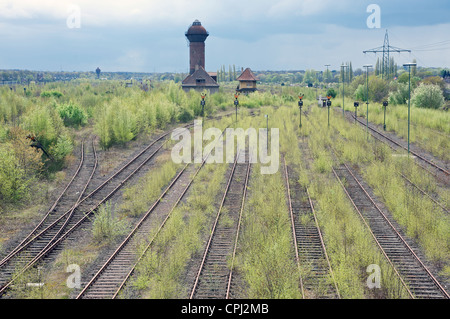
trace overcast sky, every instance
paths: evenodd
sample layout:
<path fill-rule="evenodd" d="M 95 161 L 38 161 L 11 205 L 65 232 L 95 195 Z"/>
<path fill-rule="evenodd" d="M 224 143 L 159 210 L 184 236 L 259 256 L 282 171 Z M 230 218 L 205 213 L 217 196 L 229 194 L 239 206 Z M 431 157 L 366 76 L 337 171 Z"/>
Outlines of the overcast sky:
<path fill-rule="evenodd" d="M 251 68 L 255 70 L 291 70 L 310 69 L 323 70 L 325 64 L 330 64 L 332 69 L 338 69 L 342 62 L 351 61 L 354 69 L 368 63 L 374 64 L 381 55 L 363 54 L 363 50 L 382 47 L 386 28 L 389 34 L 390 45 L 404 49 L 411 49 L 412 53 L 391 54 L 399 65 L 416 58 L 419 66 L 436 67 L 450 67 L 450 1 L 444 0 L 213 0 L 0 0 L 0 69 L 18 69 L 58 71 L 94 71 L 97 66 L 106 71 L 159 72 L 188 72 L 189 65 L 188 44 L 184 34 L 194 20 L 199 19 L 210 35 L 206 41 L 206 71 L 216 71 L 221 65 Z M 375 3 L 380 13 L 377 21 L 377 11 L 369 10 Z"/>

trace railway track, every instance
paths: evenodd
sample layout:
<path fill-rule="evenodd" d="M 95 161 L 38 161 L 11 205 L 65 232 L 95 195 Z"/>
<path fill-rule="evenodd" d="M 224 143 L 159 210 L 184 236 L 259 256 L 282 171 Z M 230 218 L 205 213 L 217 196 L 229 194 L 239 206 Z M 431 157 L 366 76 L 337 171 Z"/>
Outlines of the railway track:
<path fill-rule="evenodd" d="M 14 277 L 17 270 L 23 268 L 34 259 L 53 242 L 58 238 L 63 228 L 70 220 L 76 206 L 79 203 L 92 179 L 97 167 L 98 162 L 94 142 L 92 142 L 91 151 L 86 153 L 84 143 L 81 146 L 81 153 L 79 166 L 69 182 L 40 222 L 8 255 L 3 258 L 0 264 L 0 294 L 4 291 L 3 287 L 9 285 L 10 279 Z"/>
<path fill-rule="evenodd" d="M 194 166 L 190 164 L 186 164 L 166 188 L 121 244 L 84 287 L 77 297 L 77 299 L 115 299 L 135 270 L 135 269 L 152 245 L 155 239 L 161 231 L 175 209 L 185 196 L 196 177 L 206 162 L 211 153 L 210 151 L 203 159 L 201 164 L 194 172 Z M 153 237 L 149 238 L 148 234 L 153 230 L 152 218 L 156 214 L 162 222 Z M 136 256 L 137 246 L 143 244 L 147 245 L 140 256 Z"/>
<path fill-rule="evenodd" d="M 386 215 L 379 207 L 362 183 L 344 162 L 337 167 L 332 167 L 333 173 L 358 214 L 373 237 L 375 242 L 388 262 L 392 267 L 404 287 L 411 298 L 421 298 L 450 299 L 450 295 L 433 275 L 396 228 Z M 336 150 L 332 148 L 333 154 L 337 154 Z"/>
<path fill-rule="evenodd" d="M 338 168 L 333 168 L 333 173 L 341 185 L 352 204 L 366 225 L 383 254 L 399 277 L 403 285 L 411 298 L 442 298 L 449 299 L 450 297 L 446 291 L 425 265 L 375 202 L 349 167 L 345 164 L 341 164 Z"/>
<path fill-rule="evenodd" d="M 402 177 L 405 182 L 405 184 L 411 186 L 411 190 L 416 190 L 423 195 L 427 197 L 433 202 L 436 207 L 440 207 L 438 208 L 441 209 L 446 213 L 450 213 L 448 209 L 444 204 L 440 202 L 439 195 L 435 193 L 436 194 L 432 195 L 428 193 L 423 189 L 415 183 L 403 173 L 397 170 L 395 170 L 396 174 L 397 174 Z M 438 176 L 433 172 L 419 163 L 415 162 L 417 165 L 439 179 L 439 176 Z M 386 144 L 386 142 L 378 137 L 374 136 L 375 139 L 381 143 Z M 393 146 L 393 145 L 388 143 L 387 145 L 392 149 L 392 150 L 397 151 L 398 148 Z M 355 119 L 354 115 L 352 115 L 352 118 Z M 364 128 L 366 127 L 364 123 L 360 124 L 364 124 Z"/>
<path fill-rule="evenodd" d="M 0 266 L 7 261 L 8 258 L 16 251 L 25 244 L 35 235 L 42 229 L 45 228 L 45 223 L 50 220 L 50 224 L 55 218 L 55 212 L 59 210 L 59 206 L 63 203 L 63 197 L 73 197 L 76 192 L 76 189 L 72 190 L 69 190 L 70 187 L 77 188 L 73 186 L 75 181 L 78 177 L 85 160 L 84 147 L 84 142 L 81 142 L 80 150 L 80 161 L 78 166 L 75 172 L 61 193 L 57 198 L 51 207 L 47 212 L 42 219 L 34 228 L 10 253 L 0 260 Z M 75 202 L 75 198 L 66 200 L 71 203 L 71 204 Z"/>
<path fill-rule="evenodd" d="M 419 186 L 412 181 L 406 176 L 402 173 L 397 171 L 397 175 L 398 173 L 406 182 L 408 184 L 414 188 L 412 189 L 414 189 L 418 190 L 421 194 L 426 196 L 427 197 L 438 207 L 448 214 L 449 213 L 449 209 L 431 195 L 424 190 Z"/>
<path fill-rule="evenodd" d="M 435 194 L 434 196 L 428 193 L 423 189 L 415 183 L 404 174 L 401 172 L 396 170 L 396 173 L 404 179 L 407 185 L 411 186 L 411 187 L 427 197 L 438 207 L 444 211 L 444 212 L 449 213 L 449 211 L 447 207 L 439 201 L 439 196 Z M 420 167 L 438 179 L 444 181 L 445 186 L 448 181 L 448 177 L 444 177 L 440 176 L 435 172 L 432 171 L 428 168 L 416 161 L 415 163 Z M 396 142 L 392 139 L 392 143 L 388 143 L 384 140 L 380 138 L 375 135 L 373 135 L 375 139 L 382 143 L 387 144 L 392 150 L 397 151 L 398 147 L 394 146 Z M 445 174 L 445 170 L 438 166 L 436 168 L 441 174 Z M 428 163 L 432 166 L 435 165 L 432 161 Z M 362 123 L 366 128 L 366 124 L 359 121 L 361 125 Z M 352 115 L 352 118 L 355 119 L 355 115 Z M 404 148 L 404 147 L 399 144 L 398 145 Z M 390 137 L 385 136 L 388 138 Z"/>
<path fill-rule="evenodd" d="M 158 137 L 114 173 L 86 196 L 82 197 L 90 182 L 86 184 L 76 203 L 68 210 L 60 214 L 52 223 L 46 222 L 41 225 L 39 231 L 23 241 L 23 243 L 15 248 L 0 264 L 0 297 L 6 292 L 17 278 L 31 268 L 57 248 L 59 249 L 60 244 L 71 234 L 87 221 L 90 221 L 90 217 L 100 205 L 104 204 L 110 198 L 131 178 L 147 163 L 152 159 L 165 144 L 168 140 L 163 140 L 172 132 L 167 132 Z"/>
<path fill-rule="evenodd" d="M 412 146 L 410 144 L 410 152 L 416 159 L 416 163 L 420 166 L 438 179 L 442 181 L 445 185 L 449 185 L 449 178 L 450 173 L 448 169 L 446 164 L 436 163 L 437 161 L 429 155 L 421 154 L 417 151 L 411 150 Z M 408 147 L 390 137 L 374 127 L 373 123 L 369 123 L 368 127 L 370 131 L 372 136 L 378 140 L 390 146 L 394 150 L 402 149 L 407 151 Z M 358 118 L 356 118 L 357 121 L 362 127 L 363 125 L 366 129 L 368 125 Z M 354 114 L 349 114 L 354 121 L 355 117 Z"/>
<path fill-rule="evenodd" d="M 298 175 L 292 168 L 288 166 L 284 159 L 284 171 L 291 222 L 296 259 L 297 264 L 301 274 L 304 273 L 300 278 L 300 287 L 303 298 L 340 298 L 339 290 L 335 280 L 322 235 L 317 219 L 313 203 L 309 195 L 308 189 L 300 185 L 298 181 Z M 332 282 L 330 283 L 328 278 L 332 278 Z"/>
<path fill-rule="evenodd" d="M 190 299 L 206 299 L 213 298 L 218 299 L 230 298 L 232 295 L 233 275 L 232 271 L 234 267 L 229 265 L 228 260 L 231 256 L 231 265 L 233 265 L 234 261 L 241 218 L 246 196 L 246 192 L 251 168 L 250 162 L 243 163 L 238 159 L 241 154 L 237 154 L 232 169 L 211 233 L 204 252 L 203 257 L 190 294 Z"/>

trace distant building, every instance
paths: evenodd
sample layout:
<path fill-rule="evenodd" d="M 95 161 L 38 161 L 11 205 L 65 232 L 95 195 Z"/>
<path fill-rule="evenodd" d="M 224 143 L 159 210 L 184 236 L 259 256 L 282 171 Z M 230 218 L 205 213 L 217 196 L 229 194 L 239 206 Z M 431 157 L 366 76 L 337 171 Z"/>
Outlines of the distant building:
<path fill-rule="evenodd" d="M 219 88 L 217 81 L 217 73 L 209 73 L 205 71 L 205 41 L 209 34 L 197 19 L 196 19 L 186 32 L 185 35 L 189 41 L 190 55 L 190 65 L 189 74 L 182 82 L 182 88 L 186 91 L 193 89 L 200 91 L 209 90 L 211 94 L 217 92 Z"/>
<path fill-rule="evenodd" d="M 238 92 L 253 92 L 257 90 L 256 85 L 257 80 L 258 80 L 251 70 L 250 68 L 246 68 L 242 73 L 237 79 L 239 82 L 237 89 Z"/>
<path fill-rule="evenodd" d="M 215 80 L 205 71 L 203 67 L 200 66 L 194 73 L 189 75 L 183 80 L 182 84 L 182 88 L 186 91 L 188 91 L 192 89 L 196 90 L 201 91 L 209 90 L 211 94 L 218 92 L 219 86 Z"/>

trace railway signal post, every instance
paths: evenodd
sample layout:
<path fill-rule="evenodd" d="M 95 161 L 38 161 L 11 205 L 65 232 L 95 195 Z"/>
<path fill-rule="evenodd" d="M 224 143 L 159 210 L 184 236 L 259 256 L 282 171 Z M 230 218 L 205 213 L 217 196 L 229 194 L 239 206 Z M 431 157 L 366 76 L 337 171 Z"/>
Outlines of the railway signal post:
<path fill-rule="evenodd" d="M 328 128 L 330 124 L 330 109 L 331 103 L 332 105 L 330 98 L 331 100 L 331 96 L 327 96 L 327 100 L 326 102 L 328 110 Z"/>
<path fill-rule="evenodd" d="M 299 98 L 298 104 L 300 112 L 300 119 L 299 126 L 301 129 L 302 125 L 301 119 L 302 117 L 302 113 L 301 115 L 302 111 L 303 101 L 302 101 L 304 94 L 302 94 L 298 96 Z"/>
<path fill-rule="evenodd" d="M 386 109 L 388 105 L 388 101 L 383 101 L 384 112 L 384 116 L 383 127 L 384 131 L 386 131 Z"/>
<path fill-rule="evenodd" d="M 201 101 L 200 103 L 202 107 L 202 109 L 201 113 L 202 117 L 204 117 L 204 113 L 205 101 L 206 93 L 201 93 Z"/>
<path fill-rule="evenodd" d="M 359 106 L 359 102 L 354 102 L 355 112 L 355 125 L 357 121 L 357 109 Z"/>
<path fill-rule="evenodd" d="M 236 112 L 236 124 L 237 122 L 237 111 L 239 103 L 238 97 L 239 99 L 239 94 L 237 91 L 234 95 L 235 99 L 234 103 Z"/>

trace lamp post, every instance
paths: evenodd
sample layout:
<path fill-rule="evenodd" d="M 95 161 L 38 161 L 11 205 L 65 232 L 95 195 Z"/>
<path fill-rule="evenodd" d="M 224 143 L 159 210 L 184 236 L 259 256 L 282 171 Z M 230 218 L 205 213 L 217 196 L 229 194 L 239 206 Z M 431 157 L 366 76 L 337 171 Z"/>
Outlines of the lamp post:
<path fill-rule="evenodd" d="M 343 115 L 345 118 L 345 68 L 349 67 L 348 66 L 343 64 L 342 66 L 341 64 L 342 74 L 343 90 L 343 106 L 342 104 L 343 111 Z"/>
<path fill-rule="evenodd" d="M 328 75 L 328 68 L 330 65 L 331 64 L 327 64 L 325 65 L 327 69 L 326 73 L 327 81 L 327 86 L 326 86 L 328 89 L 328 84 L 329 80 Z"/>
<path fill-rule="evenodd" d="M 411 66 L 415 66 L 418 64 L 417 63 L 413 63 L 409 63 L 403 64 L 403 66 L 407 66 L 409 71 L 409 89 L 408 108 L 408 156 L 410 152 L 410 105 L 411 93 L 410 95 L 411 87 Z"/>
<path fill-rule="evenodd" d="M 368 69 L 372 67 L 372 65 L 367 64 L 362 67 L 366 68 L 366 102 L 367 106 L 366 117 L 366 122 L 367 140 L 369 137 L 368 127 L 369 119 L 368 121 L 369 107 L 369 102 L 368 85 Z"/>

